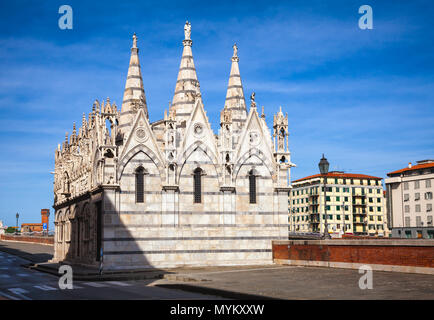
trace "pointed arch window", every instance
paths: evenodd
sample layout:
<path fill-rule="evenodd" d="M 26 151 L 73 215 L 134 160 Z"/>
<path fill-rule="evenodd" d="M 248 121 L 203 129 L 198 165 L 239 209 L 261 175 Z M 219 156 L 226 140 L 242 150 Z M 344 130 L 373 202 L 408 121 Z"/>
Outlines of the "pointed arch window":
<path fill-rule="evenodd" d="M 257 203 L 256 194 L 256 176 L 254 173 L 254 169 L 250 170 L 248 174 L 249 180 L 249 200 L 250 204 L 254 204 Z"/>
<path fill-rule="evenodd" d="M 135 183 L 136 199 L 136 203 L 143 203 L 144 201 L 144 179 L 145 171 L 143 167 L 138 167 L 135 172 Z"/>
<path fill-rule="evenodd" d="M 198 168 L 197 167 L 194 171 L 193 177 L 194 181 L 194 203 L 201 203 L 201 189 L 202 169 Z"/>

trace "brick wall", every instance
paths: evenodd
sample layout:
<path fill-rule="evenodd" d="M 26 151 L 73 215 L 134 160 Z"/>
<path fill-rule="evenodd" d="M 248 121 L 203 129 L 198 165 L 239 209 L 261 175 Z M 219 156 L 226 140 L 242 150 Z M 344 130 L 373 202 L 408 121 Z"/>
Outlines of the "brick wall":
<path fill-rule="evenodd" d="M 28 242 L 45 244 L 54 245 L 54 237 L 36 237 L 26 236 L 22 236 L 6 235 L 4 234 L 0 236 L 1 241 L 2 240 L 11 241 Z"/>
<path fill-rule="evenodd" d="M 332 240 L 314 241 L 273 241 L 273 260 L 297 260 L 312 261 L 335 262 L 387 265 L 421 267 L 434 268 L 434 241 L 427 240 L 421 241 L 415 240 L 411 241 L 401 240 Z"/>

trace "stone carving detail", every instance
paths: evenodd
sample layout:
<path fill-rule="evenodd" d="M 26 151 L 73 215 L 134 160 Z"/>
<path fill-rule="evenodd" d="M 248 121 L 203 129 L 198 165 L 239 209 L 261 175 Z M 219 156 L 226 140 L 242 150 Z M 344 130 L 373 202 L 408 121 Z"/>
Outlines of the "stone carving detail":
<path fill-rule="evenodd" d="M 255 130 L 253 130 L 249 132 L 249 141 L 250 145 L 255 146 L 259 145 L 259 144 L 261 141 L 261 137 L 259 132 Z"/>
<path fill-rule="evenodd" d="M 204 127 L 203 124 L 199 123 L 195 123 L 197 124 L 194 124 L 193 131 L 194 135 L 199 138 L 203 136 L 204 131 Z"/>
<path fill-rule="evenodd" d="M 139 127 L 136 129 L 135 136 L 136 140 L 141 143 L 145 142 L 147 139 L 148 138 L 146 133 L 145 128 L 141 127 Z"/>

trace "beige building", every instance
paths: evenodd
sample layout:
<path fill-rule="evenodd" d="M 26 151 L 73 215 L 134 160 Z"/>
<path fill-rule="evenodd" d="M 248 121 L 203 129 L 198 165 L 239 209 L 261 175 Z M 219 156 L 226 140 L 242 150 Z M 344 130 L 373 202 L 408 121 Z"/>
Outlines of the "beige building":
<path fill-rule="evenodd" d="M 384 195 L 381 182 L 382 178 L 367 175 L 347 173 L 335 171 L 328 173 L 326 184 L 326 207 L 324 212 L 324 178 L 319 174 L 310 176 L 293 181 L 289 199 L 289 228 L 291 233 L 323 233 L 325 224 L 325 212 L 328 216 L 328 231 L 334 238 L 344 234 L 379 236 L 389 236 L 386 219 Z"/>
<path fill-rule="evenodd" d="M 385 180 L 387 192 L 387 201 L 389 220 L 389 225 L 392 231 L 393 237 L 408 238 L 434 238 L 433 211 L 434 199 L 433 201 L 434 185 L 434 160 L 417 161 L 416 165 L 409 164 L 406 168 L 394 171 L 387 174 L 388 178 Z"/>
<path fill-rule="evenodd" d="M 96 265 L 103 259 L 104 268 L 170 267 L 188 265 L 272 264 L 271 240 L 287 239 L 287 203 L 291 165 L 288 144 L 288 118 L 280 110 L 274 117 L 272 135 L 266 123 L 264 112 L 258 113 L 254 92 L 251 96 L 249 111 L 246 106 L 239 66 L 238 48 L 234 44 L 226 97 L 221 109 L 219 133 L 213 133 L 201 96 L 201 91 L 192 54 L 191 25 L 187 22 L 184 27 L 183 51 L 173 98 L 169 109 L 159 121 L 150 122 L 138 54 L 137 37 L 133 35 L 133 44 L 121 109 L 111 102 L 95 102 L 91 113 L 83 118 L 81 128 L 77 131 L 74 124 L 72 133 L 55 152 L 54 202 L 56 238 L 54 260 L 59 261 Z"/>

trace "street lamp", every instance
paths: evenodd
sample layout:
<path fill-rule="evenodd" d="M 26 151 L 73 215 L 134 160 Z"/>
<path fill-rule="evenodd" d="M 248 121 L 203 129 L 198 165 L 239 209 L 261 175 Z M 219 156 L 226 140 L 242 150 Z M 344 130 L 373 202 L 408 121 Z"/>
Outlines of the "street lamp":
<path fill-rule="evenodd" d="M 15 234 L 18 234 L 18 225 L 19 213 L 16 213 L 16 229 Z"/>
<path fill-rule="evenodd" d="M 325 218 L 324 235 L 324 239 L 330 239 L 330 236 L 328 230 L 328 222 L 326 208 L 326 184 L 327 176 L 329 168 L 329 164 L 323 153 L 323 155 L 318 165 L 320 170 L 321 175 L 323 176 L 324 184 L 324 208 Z"/>
<path fill-rule="evenodd" d="M 346 228 L 345 215 L 345 202 L 343 201 L 341 206 L 342 210 L 342 222 L 343 220 L 342 229 L 343 235 L 345 235 Z"/>

